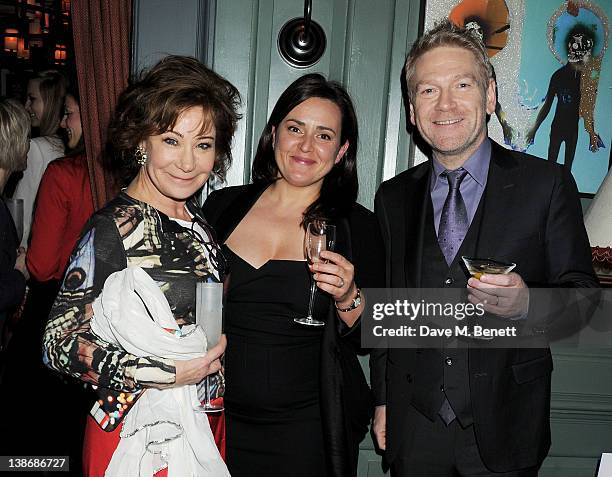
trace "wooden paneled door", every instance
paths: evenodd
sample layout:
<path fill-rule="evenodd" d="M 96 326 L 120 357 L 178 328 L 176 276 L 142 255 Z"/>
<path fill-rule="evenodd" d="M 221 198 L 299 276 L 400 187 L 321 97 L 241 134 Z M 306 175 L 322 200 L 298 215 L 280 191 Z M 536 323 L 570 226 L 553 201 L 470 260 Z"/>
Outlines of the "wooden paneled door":
<path fill-rule="evenodd" d="M 312 17 L 324 29 L 327 39 L 327 49 L 318 63 L 306 69 L 298 69 L 287 64 L 278 53 L 277 40 L 280 29 L 289 20 L 303 15 L 304 6 L 301 0 L 233 0 L 217 2 L 214 26 L 215 31 L 212 58 L 213 68 L 234 83 L 242 93 L 244 117 L 236 138 L 234 148 L 236 161 L 228 177 L 229 184 L 240 184 L 249 180 L 249 169 L 259 136 L 266 122 L 268 115 L 281 92 L 296 78 L 306 73 L 318 72 L 345 85 L 354 99 L 359 120 L 360 136 L 358 163 L 360 186 L 359 202 L 372 208 L 375 191 L 381 180 L 391 177 L 408 166 L 410 144 L 405 125 L 405 117 L 400 88 L 400 73 L 408 46 L 417 35 L 420 3 L 406 0 L 313 0 Z"/>

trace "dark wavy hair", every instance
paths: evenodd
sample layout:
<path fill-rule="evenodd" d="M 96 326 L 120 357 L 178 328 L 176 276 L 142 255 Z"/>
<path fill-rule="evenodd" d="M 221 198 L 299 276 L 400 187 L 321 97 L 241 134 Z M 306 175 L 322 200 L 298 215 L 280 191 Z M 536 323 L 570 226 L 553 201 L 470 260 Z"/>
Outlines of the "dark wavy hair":
<path fill-rule="evenodd" d="M 356 164 L 358 141 L 358 126 L 356 114 L 351 98 L 343 86 L 334 81 L 329 81 L 319 74 L 307 74 L 294 81 L 280 96 L 261 135 L 252 168 L 252 179 L 254 184 L 270 184 L 278 178 L 279 170 L 275 159 L 273 147 L 273 129 L 277 129 L 282 120 L 298 105 L 311 98 L 319 98 L 329 100 L 338 106 L 342 114 L 340 140 L 340 146 L 349 141 L 349 147 L 342 158 L 324 178 L 319 197 L 305 210 L 302 225 L 311 219 L 322 218 L 333 219 L 346 216 L 357 199 L 358 191 L 358 180 Z"/>
<path fill-rule="evenodd" d="M 231 143 L 240 115 L 237 110 L 240 104 L 240 94 L 232 84 L 194 58 L 175 55 L 165 57 L 150 69 L 142 71 L 130 84 L 120 96 L 112 119 L 109 124 L 106 157 L 107 163 L 116 173 L 119 168 L 118 182 L 124 185 L 130 182 L 136 175 L 140 167 L 134 159 L 134 153 L 137 146 L 148 137 L 161 134 L 173 128 L 180 115 L 186 110 L 193 107 L 201 107 L 215 126 L 216 132 L 215 146 L 217 151 L 213 172 L 222 181 L 231 163 Z M 201 132 L 205 132 L 210 125 L 205 119 Z"/>
<path fill-rule="evenodd" d="M 74 82 L 71 81 L 66 91 L 66 97 L 71 96 L 79 106 L 79 120 L 81 123 L 82 132 L 79 141 L 75 147 L 71 149 L 68 148 L 68 138 L 64 130 L 62 133 L 62 137 L 65 147 L 66 157 L 71 157 L 83 155 L 86 153 L 85 141 L 84 136 L 84 131 L 82 125 L 82 115 L 80 97 L 76 79 Z M 65 114 L 65 106 L 64 107 L 64 112 L 62 119 L 63 121 Z M 65 98 L 63 103 L 65 104 Z"/>

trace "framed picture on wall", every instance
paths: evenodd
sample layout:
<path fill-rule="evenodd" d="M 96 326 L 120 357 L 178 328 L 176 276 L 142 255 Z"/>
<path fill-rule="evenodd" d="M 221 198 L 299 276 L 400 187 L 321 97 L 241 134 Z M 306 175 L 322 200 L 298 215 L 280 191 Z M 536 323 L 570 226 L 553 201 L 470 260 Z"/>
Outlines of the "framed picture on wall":
<path fill-rule="evenodd" d="M 563 164 L 570 168 L 582 196 L 593 196 L 607 173 L 611 163 L 612 122 L 609 118 L 612 104 L 612 55 L 608 51 L 610 20 L 612 16 L 612 3 L 608 0 L 426 0 L 425 29 L 429 29 L 440 19 L 447 17 L 457 24 L 470 28 L 483 39 L 496 73 L 498 88 L 498 103 L 494 117 L 489 124 L 489 133 L 493 139 L 507 147 Z"/>

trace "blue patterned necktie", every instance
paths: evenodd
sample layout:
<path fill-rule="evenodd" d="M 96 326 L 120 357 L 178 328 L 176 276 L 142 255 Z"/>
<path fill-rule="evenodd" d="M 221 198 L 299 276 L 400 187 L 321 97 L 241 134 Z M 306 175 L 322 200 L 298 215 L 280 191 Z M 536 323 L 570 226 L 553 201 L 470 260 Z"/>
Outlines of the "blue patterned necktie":
<path fill-rule="evenodd" d="M 450 265 L 460 247 L 469 227 L 467 210 L 460 191 L 460 184 L 467 174 L 466 169 L 460 168 L 452 171 L 446 170 L 441 174 L 447 178 L 449 186 L 449 191 L 442 209 L 441 217 L 438 232 L 438 239 L 440 247 L 445 257 L 447 264 Z"/>

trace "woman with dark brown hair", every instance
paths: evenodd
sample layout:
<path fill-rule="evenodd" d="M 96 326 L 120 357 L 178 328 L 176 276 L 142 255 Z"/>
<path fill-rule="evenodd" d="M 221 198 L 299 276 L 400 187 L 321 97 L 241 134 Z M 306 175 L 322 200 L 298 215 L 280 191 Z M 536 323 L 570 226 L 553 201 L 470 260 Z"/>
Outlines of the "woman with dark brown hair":
<path fill-rule="evenodd" d="M 72 256 L 47 325 L 44 338 L 44 361 L 50 367 L 92 384 L 99 395 L 88 421 L 84 445 L 84 473 L 89 476 L 103 475 L 116 449 L 130 436 L 120 436 L 124 419 L 134 404 L 151 387 L 153 392 L 201 382 L 206 375 L 215 375 L 214 393 L 220 394 L 223 389 L 219 358 L 225 350 L 225 337 L 204 356 L 187 360 L 171 359 L 159 355 L 139 356 L 129 353 L 119 345 L 103 340 L 91 330 L 91 326 L 96 317 L 94 300 L 102 294 L 106 279 L 117 272 L 139 266 L 156 284 L 165 296 L 177 326 L 191 328 L 195 320 L 195 282 L 221 282 L 225 263 L 207 224 L 200 214 L 195 196 L 212 173 L 222 177 L 231 159 L 231 142 L 238 118 L 239 93 L 231 84 L 193 58 L 169 56 L 144 73 L 122 93 L 109 129 L 112 159 L 124 172 L 123 179 L 127 186 L 118 196 L 91 218 Z M 135 431 L 148 435 L 149 427 Z M 216 468 L 223 464 L 217 452 Z"/>
<path fill-rule="evenodd" d="M 359 319 L 365 307 L 359 287 L 376 287 L 384 284 L 384 256 L 377 221 L 371 212 L 356 203 L 358 190 L 357 167 L 358 124 L 351 98 L 339 83 L 327 80 L 320 74 L 309 74 L 297 79 L 281 94 L 262 133 L 253 165 L 253 184 L 223 189 L 210 194 L 203 211 L 225 246 L 230 266 L 224 320 L 228 343 L 225 362 L 226 380 L 227 463 L 232 476 L 355 477 L 359 444 L 365 435 L 372 410 L 371 394 L 356 356 L 359 346 Z M 321 252 L 320 260 L 310 265 L 304 260 L 306 223 L 323 219 L 336 226 L 335 250 Z M 296 323 L 295 318 L 307 315 L 312 276 L 318 290 L 313 308 L 316 327 Z"/>

